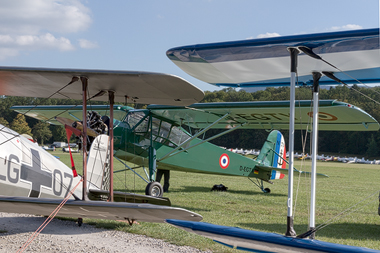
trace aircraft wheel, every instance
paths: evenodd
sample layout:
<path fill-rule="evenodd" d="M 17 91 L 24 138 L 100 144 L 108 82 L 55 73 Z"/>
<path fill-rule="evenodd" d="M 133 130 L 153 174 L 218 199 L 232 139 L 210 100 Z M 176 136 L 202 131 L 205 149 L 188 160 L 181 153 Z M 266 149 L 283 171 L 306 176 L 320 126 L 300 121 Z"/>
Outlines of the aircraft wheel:
<path fill-rule="evenodd" d="M 270 193 L 272 191 L 268 188 L 265 188 L 264 191 L 264 193 Z"/>
<path fill-rule="evenodd" d="M 162 197 L 163 195 L 163 189 L 162 185 L 158 182 L 149 182 L 145 190 L 145 194 L 148 195 L 155 197 Z"/>

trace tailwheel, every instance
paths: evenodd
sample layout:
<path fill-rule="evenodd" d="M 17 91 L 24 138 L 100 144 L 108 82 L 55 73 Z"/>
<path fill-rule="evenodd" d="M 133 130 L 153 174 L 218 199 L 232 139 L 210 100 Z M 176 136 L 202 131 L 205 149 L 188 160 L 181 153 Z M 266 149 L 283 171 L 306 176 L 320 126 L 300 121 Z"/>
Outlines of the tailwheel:
<path fill-rule="evenodd" d="M 264 193 L 269 193 L 272 191 L 268 188 L 264 188 L 264 181 L 260 179 L 256 178 L 254 179 L 257 181 L 255 181 L 248 177 L 249 180 L 254 184 Z M 268 183 L 274 184 L 270 181 L 265 181 Z"/>
<path fill-rule="evenodd" d="M 158 182 L 151 182 L 146 186 L 145 193 L 147 195 L 149 195 L 155 197 L 162 197 L 163 195 L 163 189 L 162 185 Z"/>

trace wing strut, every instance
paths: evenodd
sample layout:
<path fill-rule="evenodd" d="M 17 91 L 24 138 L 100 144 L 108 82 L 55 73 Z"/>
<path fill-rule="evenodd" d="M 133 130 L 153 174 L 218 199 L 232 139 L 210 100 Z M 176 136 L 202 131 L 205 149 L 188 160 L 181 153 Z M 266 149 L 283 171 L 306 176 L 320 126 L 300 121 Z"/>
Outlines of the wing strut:
<path fill-rule="evenodd" d="M 295 83 L 297 71 L 297 62 L 299 51 L 296 47 L 291 47 L 287 49 L 290 53 L 291 63 L 291 69 L 290 98 L 290 107 L 289 130 L 289 168 L 294 168 L 294 141 L 295 109 Z M 289 173 L 288 178 L 289 183 L 288 184 L 288 200 L 287 205 L 288 209 L 287 216 L 287 227 L 286 236 L 290 236 L 295 237 L 296 233 L 293 227 L 293 212 L 292 208 L 293 204 L 293 169 L 288 169 Z"/>
<path fill-rule="evenodd" d="M 199 136 L 204 133 L 219 122 L 225 118 L 230 114 L 228 113 L 227 113 L 220 118 L 202 130 L 198 132 L 198 133 L 194 135 L 190 138 L 185 141 L 174 149 L 159 159 L 157 160 L 160 161 L 161 161 L 167 158 L 182 147 Z M 179 153 L 178 151 L 177 153 Z"/>
<path fill-rule="evenodd" d="M 114 113 L 114 108 L 113 110 L 114 102 L 114 91 L 109 90 L 108 93 L 109 94 L 110 110 L 109 130 L 110 150 L 109 156 L 110 174 L 110 183 L 109 192 L 110 190 L 108 201 L 112 202 L 114 201 L 113 182 L 113 172 L 114 168 L 113 165 L 113 161 L 114 145 L 113 147 L 114 141 L 113 125 Z"/>
<path fill-rule="evenodd" d="M 311 192 L 310 215 L 309 227 L 310 231 L 315 229 L 315 212 L 316 190 L 316 169 L 317 171 L 316 165 L 317 161 L 318 133 L 318 118 L 319 96 L 319 79 L 321 78 L 322 74 L 318 72 L 313 72 L 313 115 L 312 138 L 312 159 Z M 310 235 L 310 239 L 315 239 L 315 232 Z"/>
<path fill-rule="evenodd" d="M 83 109 L 82 113 L 83 123 L 83 136 L 82 140 L 83 158 L 83 184 L 82 200 L 88 200 L 87 189 L 87 121 L 87 98 L 88 82 L 88 78 L 83 76 L 81 77 L 80 77 L 82 84 L 82 93 Z"/>
<path fill-rule="evenodd" d="M 208 142 L 214 139 L 226 134 L 239 128 L 246 124 L 244 123 L 241 124 L 223 132 L 213 136 L 207 139 L 200 141 L 200 142 L 193 145 L 185 149 L 179 151 L 169 156 L 173 156 L 180 153 L 188 150 L 206 142 Z M 163 158 L 162 157 L 159 161 L 163 160 Z M 167 156 L 166 158 L 168 158 Z"/>

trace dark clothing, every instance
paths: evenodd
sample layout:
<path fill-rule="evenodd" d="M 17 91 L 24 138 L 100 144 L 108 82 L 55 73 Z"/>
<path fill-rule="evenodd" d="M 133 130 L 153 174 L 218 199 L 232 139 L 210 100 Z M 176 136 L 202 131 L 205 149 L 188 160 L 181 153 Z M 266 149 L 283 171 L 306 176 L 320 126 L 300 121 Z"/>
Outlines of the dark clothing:
<path fill-rule="evenodd" d="M 156 180 L 158 182 L 160 182 L 163 174 L 164 176 L 164 181 L 163 190 L 164 192 L 168 192 L 169 187 L 170 183 L 169 185 L 170 174 L 170 170 L 157 169 Z"/>

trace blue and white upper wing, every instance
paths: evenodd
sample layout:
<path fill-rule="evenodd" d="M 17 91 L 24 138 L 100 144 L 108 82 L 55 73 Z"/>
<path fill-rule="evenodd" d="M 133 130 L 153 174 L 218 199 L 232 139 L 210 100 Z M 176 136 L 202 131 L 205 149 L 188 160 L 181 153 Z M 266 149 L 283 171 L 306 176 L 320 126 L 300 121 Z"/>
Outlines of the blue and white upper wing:
<path fill-rule="evenodd" d="M 335 73 L 336 77 L 347 83 L 357 83 L 353 78 L 357 79 L 364 83 L 380 83 L 380 71 L 379 28 L 373 29 L 358 30 L 339 32 L 278 37 L 227 42 L 185 46 L 173 48 L 167 51 L 167 56 L 180 68 L 194 77 L 206 82 L 219 86 L 239 87 L 262 86 L 286 86 L 290 84 L 290 55 L 287 47 L 297 47 L 302 46 L 310 48 L 314 52 L 346 73 Z M 335 68 L 321 61 L 302 53 L 298 58 L 298 85 L 312 84 L 312 71 L 319 71 L 338 72 Z M 320 85 L 336 85 L 336 82 L 324 76 L 320 80 Z"/>

